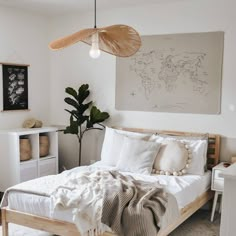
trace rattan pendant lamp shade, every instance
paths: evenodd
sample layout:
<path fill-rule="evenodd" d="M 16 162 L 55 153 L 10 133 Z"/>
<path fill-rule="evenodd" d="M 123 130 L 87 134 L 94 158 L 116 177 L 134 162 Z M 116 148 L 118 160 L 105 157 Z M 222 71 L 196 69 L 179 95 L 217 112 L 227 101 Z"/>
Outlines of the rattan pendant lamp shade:
<path fill-rule="evenodd" d="M 94 46 L 96 42 L 100 50 L 119 57 L 127 57 L 131 56 L 136 53 L 139 49 L 141 45 L 141 39 L 137 31 L 131 27 L 126 25 L 113 25 L 105 27 L 99 28 L 96 27 L 96 0 L 94 0 L 95 7 L 94 8 L 95 12 L 94 17 L 95 21 L 94 28 L 90 28 L 81 30 L 75 33 L 65 37 L 58 39 L 54 41 L 49 44 L 50 49 L 55 50 L 59 50 L 74 44 L 81 41 L 85 43 Z"/>

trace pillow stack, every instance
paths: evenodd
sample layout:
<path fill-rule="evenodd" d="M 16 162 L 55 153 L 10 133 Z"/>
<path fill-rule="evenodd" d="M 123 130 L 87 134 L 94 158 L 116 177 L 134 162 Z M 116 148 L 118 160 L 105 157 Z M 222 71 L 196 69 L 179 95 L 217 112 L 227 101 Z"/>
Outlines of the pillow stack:
<path fill-rule="evenodd" d="M 180 176 L 187 173 L 197 175 L 204 175 L 206 162 L 207 146 L 208 143 L 206 137 L 187 137 L 155 135 L 118 130 L 106 127 L 106 130 L 101 155 L 101 161 L 106 165 L 116 167 L 118 170 L 143 174 L 150 175 L 151 173 L 155 174 Z"/>

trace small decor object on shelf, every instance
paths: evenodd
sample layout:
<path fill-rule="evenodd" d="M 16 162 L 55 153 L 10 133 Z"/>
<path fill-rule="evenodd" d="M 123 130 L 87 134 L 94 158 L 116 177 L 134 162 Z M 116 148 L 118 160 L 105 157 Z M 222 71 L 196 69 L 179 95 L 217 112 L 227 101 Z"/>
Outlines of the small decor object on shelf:
<path fill-rule="evenodd" d="M 28 119 L 24 121 L 22 126 L 24 127 L 22 128 L 41 128 L 43 124 L 42 121 L 32 118 Z"/>
<path fill-rule="evenodd" d="M 31 144 L 29 138 L 26 137 L 22 138 L 24 137 L 20 138 L 20 161 L 24 161 L 28 160 L 32 158 L 31 148 Z"/>
<path fill-rule="evenodd" d="M 23 128 L 33 128 L 35 125 L 35 119 L 31 118 L 32 119 L 28 119 L 23 122 Z"/>
<path fill-rule="evenodd" d="M 69 114 L 70 112 L 70 125 L 65 128 L 64 133 L 67 134 L 73 134 L 77 136 L 79 144 L 79 156 L 78 165 L 82 164 L 81 163 L 81 156 L 82 140 L 84 133 L 90 130 L 94 129 L 103 130 L 104 126 L 100 123 L 102 122 L 109 118 L 109 114 L 106 112 L 101 112 L 96 106 L 92 106 L 92 101 L 85 103 L 83 102 L 87 101 L 87 99 L 90 93 L 88 84 L 82 84 L 78 90 L 78 92 L 74 89 L 70 87 L 67 87 L 64 91 L 72 97 L 67 97 L 63 100 L 67 103 L 74 108 L 71 110 L 65 109 Z M 96 128 L 95 125 L 99 125 Z M 88 110 L 90 110 L 88 115 Z M 82 124 L 86 123 L 86 125 Z"/>
<path fill-rule="evenodd" d="M 49 144 L 50 146 L 49 141 L 49 137 L 46 135 L 41 135 L 39 136 L 40 150 L 40 157 L 44 157 L 48 155 L 49 153 Z"/>
<path fill-rule="evenodd" d="M 0 63 L 2 66 L 3 88 L 3 111 L 16 110 L 28 110 L 28 66 L 30 65 L 22 65 L 6 63 Z"/>
<path fill-rule="evenodd" d="M 34 128 L 41 128 L 43 124 L 43 122 L 39 120 L 37 120 L 36 119 Z"/>

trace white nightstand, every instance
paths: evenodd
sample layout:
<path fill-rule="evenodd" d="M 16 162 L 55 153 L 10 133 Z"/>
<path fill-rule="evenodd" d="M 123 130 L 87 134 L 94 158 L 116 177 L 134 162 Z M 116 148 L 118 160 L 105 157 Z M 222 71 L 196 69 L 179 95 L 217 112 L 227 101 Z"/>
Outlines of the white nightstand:
<path fill-rule="evenodd" d="M 222 194 L 223 193 L 224 185 L 224 178 L 220 176 L 220 172 L 221 174 L 225 169 L 226 171 L 226 167 L 224 167 L 224 162 L 221 162 L 212 169 L 212 176 L 211 189 L 215 192 L 213 204 L 211 217 L 211 221 L 213 221 L 216 207 L 218 198 L 218 196 Z M 220 207 L 219 211 L 221 211 L 221 204 L 222 200 L 221 198 Z"/>

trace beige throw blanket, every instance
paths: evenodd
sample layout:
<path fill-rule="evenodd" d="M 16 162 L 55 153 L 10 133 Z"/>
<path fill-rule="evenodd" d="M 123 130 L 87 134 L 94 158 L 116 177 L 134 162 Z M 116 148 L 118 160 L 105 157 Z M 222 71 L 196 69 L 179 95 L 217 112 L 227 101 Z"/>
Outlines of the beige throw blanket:
<path fill-rule="evenodd" d="M 129 176 L 124 176 L 116 172 L 110 172 L 111 181 L 104 191 L 102 218 L 102 222 L 107 225 L 120 236 L 145 236 L 156 235 L 162 218 L 165 213 L 167 204 L 167 195 L 158 183 L 152 184 L 142 181 L 138 181 Z"/>

